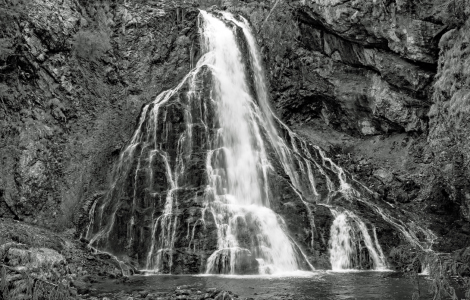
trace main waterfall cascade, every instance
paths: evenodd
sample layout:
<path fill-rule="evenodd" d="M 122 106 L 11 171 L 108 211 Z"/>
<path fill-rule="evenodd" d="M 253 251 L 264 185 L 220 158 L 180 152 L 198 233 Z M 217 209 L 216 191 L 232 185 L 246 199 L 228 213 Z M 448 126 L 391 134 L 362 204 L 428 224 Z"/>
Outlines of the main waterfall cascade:
<path fill-rule="evenodd" d="M 352 179 L 317 147 L 306 142 L 293 132 L 274 115 L 270 108 L 261 57 L 247 20 L 226 12 L 201 12 L 199 18 L 200 41 L 202 55 L 194 69 L 172 90 L 164 92 L 143 108 L 136 131 L 121 155 L 113 173 L 113 182 L 107 194 L 93 205 L 90 211 L 90 222 L 86 234 L 92 246 L 112 253 L 121 258 L 132 257 L 141 268 L 150 272 L 167 273 L 177 272 L 181 273 L 264 274 L 313 269 L 309 257 L 315 243 L 315 208 L 322 205 L 330 209 L 335 219 L 332 223 L 329 246 L 330 260 L 334 270 L 357 268 L 385 269 L 387 264 L 374 227 L 366 223 L 349 209 L 359 203 L 372 211 L 402 235 L 409 242 L 422 247 L 428 247 L 428 239 L 418 238 L 418 231 L 428 236 L 432 234 L 420 228 L 413 229 L 361 194 L 368 190 Z M 310 241 L 299 241 L 289 228 L 293 225 L 281 217 L 283 208 L 295 206 L 286 200 L 283 191 L 287 191 L 301 203 L 306 214 L 303 228 L 309 232 Z"/>
<path fill-rule="evenodd" d="M 218 249 L 208 258 L 207 273 L 234 273 L 239 271 L 246 256 L 254 256 L 259 263 L 259 272 L 288 271 L 298 270 L 298 266 L 293 247 L 278 220 L 278 216 L 269 208 L 269 194 L 267 172 L 269 166 L 266 151 L 257 120 L 261 115 L 250 92 L 239 47 L 231 28 L 226 26 L 222 20 L 202 11 L 201 32 L 204 57 L 199 60 L 198 65 L 208 65 L 213 74 L 212 99 L 216 104 L 216 112 L 219 125 L 218 132 L 207 157 L 206 171 L 208 175 L 209 184 L 206 190 L 207 201 L 205 206 L 213 215 L 217 225 L 218 235 Z M 249 241 L 244 240 L 242 236 L 246 230 L 250 231 Z M 235 22 L 231 15 L 223 14 L 224 19 Z"/>

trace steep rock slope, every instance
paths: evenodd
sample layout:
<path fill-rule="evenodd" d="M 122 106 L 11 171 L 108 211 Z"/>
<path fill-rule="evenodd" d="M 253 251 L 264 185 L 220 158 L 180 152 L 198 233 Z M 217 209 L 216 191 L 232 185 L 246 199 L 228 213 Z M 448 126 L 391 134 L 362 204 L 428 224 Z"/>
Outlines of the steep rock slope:
<path fill-rule="evenodd" d="M 175 8 L 160 2 L 150 5 L 143 3 L 113 4 L 98 2 L 90 4 L 67 0 L 58 7 L 54 1 L 36 0 L 24 2 L 9 1 L 0 9 L 2 24 L 1 73 L 0 138 L 0 217 L 10 217 L 50 227 L 70 226 L 82 204 L 108 187 L 108 177 L 120 150 L 131 134 L 142 105 L 150 101 L 161 91 L 175 85 L 190 69 L 191 57 L 198 48 L 190 41 L 195 32 L 197 9 Z"/>

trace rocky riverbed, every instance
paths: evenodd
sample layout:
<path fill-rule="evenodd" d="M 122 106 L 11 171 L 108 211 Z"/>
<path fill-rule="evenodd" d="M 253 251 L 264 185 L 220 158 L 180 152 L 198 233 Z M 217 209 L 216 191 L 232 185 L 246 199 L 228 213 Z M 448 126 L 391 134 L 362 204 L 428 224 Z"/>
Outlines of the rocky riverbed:
<path fill-rule="evenodd" d="M 237 299 L 244 300 L 250 300 L 254 298 L 240 298 L 236 295 L 231 292 L 227 291 L 221 291 L 214 288 L 210 288 L 206 290 L 199 290 L 185 286 L 180 286 L 175 289 L 174 292 L 168 293 L 152 293 L 145 291 L 135 292 L 131 294 L 127 294 L 123 292 L 106 296 L 105 294 L 98 297 L 92 296 L 86 299 L 101 300 L 101 299 L 132 300 L 137 299 L 158 300 L 229 300 L 233 300 Z"/>

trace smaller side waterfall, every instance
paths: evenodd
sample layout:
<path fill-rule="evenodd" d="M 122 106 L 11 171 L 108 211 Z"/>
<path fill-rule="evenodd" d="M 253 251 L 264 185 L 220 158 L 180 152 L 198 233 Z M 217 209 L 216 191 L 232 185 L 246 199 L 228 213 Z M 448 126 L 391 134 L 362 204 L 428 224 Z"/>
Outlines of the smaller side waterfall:
<path fill-rule="evenodd" d="M 357 216 L 350 212 L 346 211 L 341 213 L 334 212 L 335 218 L 331 228 L 330 249 L 330 260 L 333 271 L 338 271 L 352 269 L 367 269 L 382 270 L 386 269 L 386 261 L 382 250 L 377 238 L 374 227 L 373 230 L 374 234 L 372 239 L 364 222 Z"/>

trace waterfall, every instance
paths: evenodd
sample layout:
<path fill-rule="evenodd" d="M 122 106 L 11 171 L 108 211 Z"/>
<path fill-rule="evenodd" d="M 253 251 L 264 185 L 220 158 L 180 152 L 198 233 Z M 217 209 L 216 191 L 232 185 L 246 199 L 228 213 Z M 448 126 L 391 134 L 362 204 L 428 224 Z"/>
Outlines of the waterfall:
<path fill-rule="evenodd" d="M 330 260 L 334 270 L 355 268 L 386 269 L 386 261 L 374 226 L 366 225 L 361 214 L 352 212 L 359 203 L 403 235 L 410 243 L 425 247 L 427 242 L 417 237 L 432 235 L 428 231 L 410 226 L 399 220 L 396 214 L 371 201 L 370 192 L 331 160 L 320 148 L 307 142 L 287 127 L 271 110 L 262 59 L 253 33 L 246 19 L 226 12 L 201 12 L 198 19 L 201 56 L 196 65 L 175 88 L 162 93 L 143 108 L 135 132 L 121 153 L 113 171 L 111 187 L 105 195 L 91 206 L 86 234 L 92 246 L 111 253 L 124 260 L 130 261 L 147 272 L 168 273 L 266 274 L 314 269 L 310 261 L 315 254 L 316 233 L 315 218 L 318 207 L 323 206 L 331 210 L 332 220 L 329 245 Z M 292 215 L 289 220 L 286 216 L 289 209 Z"/>
<path fill-rule="evenodd" d="M 259 112 L 250 91 L 238 42 L 233 30 L 220 19 L 205 12 L 201 12 L 201 32 L 204 55 L 197 65 L 208 65 L 213 73 L 212 95 L 217 107 L 217 120 L 220 126 L 207 160 L 206 170 L 208 174 L 209 185 L 206 190 L 207 206 L 213 215 L 218 228 L 218 249 L 208 258 L 207 273 L 238 273 L 249 267 L 253 257 L 259 264 L 259 273 L 297 270 L 298 266 L 294 250 L 287 236 L 281 227 L 277 216 L 269 207 L 268 179 L 266 169 L 270 167 L 258 122 Z M 230 14 L 223 14 L 224 19 L 234 21 Z"/>
<path fill-rule="evenodd" d="M 331 228 L 330 249 L 330 260 L 334 271 L 353 269 L 369 269 L 382 270 L 386 269 L 386 261 L 383 252 L 379 243 L 374 229 L 374 242 L 372 239 L 364 222 L 353 213 L 347 211 L 342 213 L 334 212 L 335 218 Z"/>

